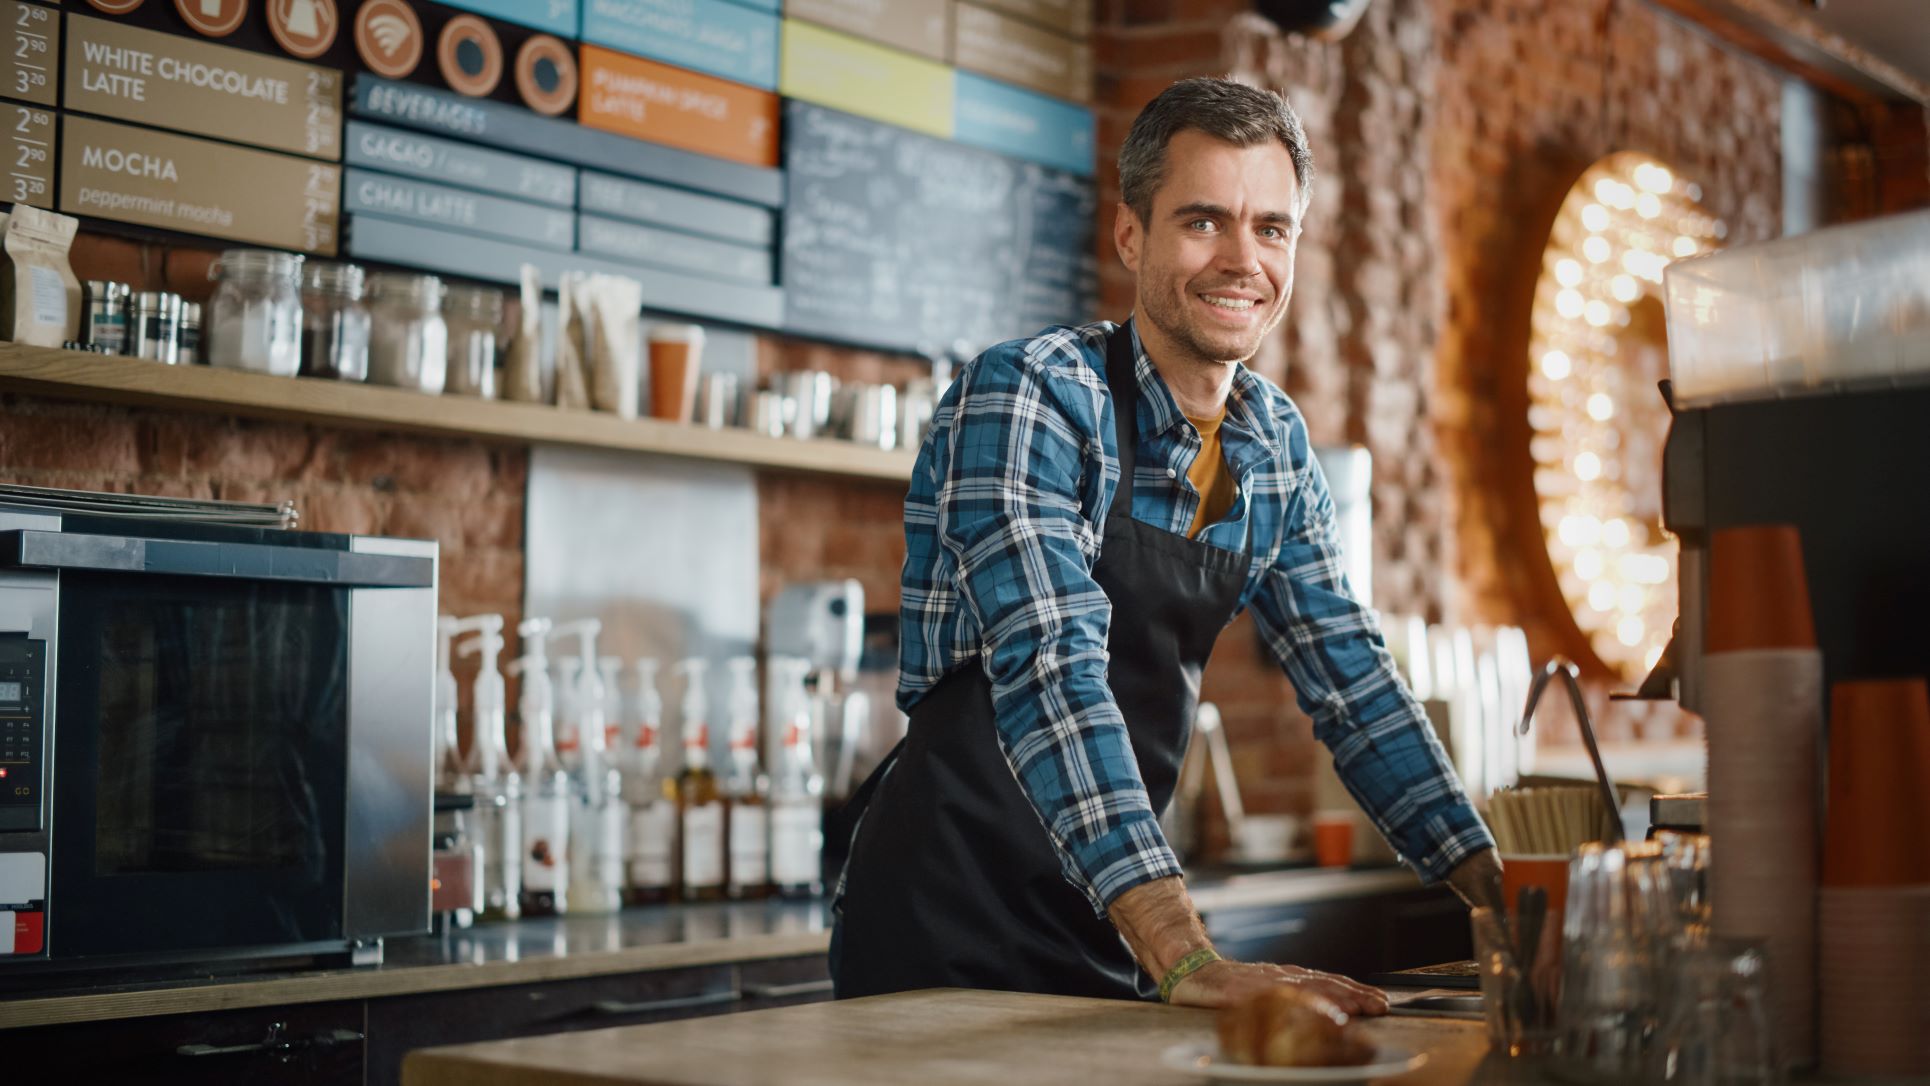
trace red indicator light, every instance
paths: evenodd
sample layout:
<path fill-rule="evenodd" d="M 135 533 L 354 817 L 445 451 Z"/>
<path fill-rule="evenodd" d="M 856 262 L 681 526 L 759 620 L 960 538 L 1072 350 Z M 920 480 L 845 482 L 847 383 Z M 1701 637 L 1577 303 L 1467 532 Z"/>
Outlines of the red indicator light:
<path fill-rule="evenodd" d="M 8 774 L 8 770 L 4 767 L 0 767 L 0 779 L 5 778 Z"/>

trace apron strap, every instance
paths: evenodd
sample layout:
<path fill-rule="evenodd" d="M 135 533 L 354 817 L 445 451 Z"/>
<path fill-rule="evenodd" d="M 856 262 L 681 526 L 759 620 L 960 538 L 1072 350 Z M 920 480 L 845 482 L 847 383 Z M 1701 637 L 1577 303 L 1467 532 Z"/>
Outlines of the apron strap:
<path fill-rule="evenodd" d="M 1132 345 L 1131 318 L 1127 322 L 1117 326 L 1107 339 L 1106 377 L 1114 408 L 1119 478 L 1108 516 L 1131 516 L 1136 460 L 1137 418 L 1139 395 L 1136 358 Z"/>

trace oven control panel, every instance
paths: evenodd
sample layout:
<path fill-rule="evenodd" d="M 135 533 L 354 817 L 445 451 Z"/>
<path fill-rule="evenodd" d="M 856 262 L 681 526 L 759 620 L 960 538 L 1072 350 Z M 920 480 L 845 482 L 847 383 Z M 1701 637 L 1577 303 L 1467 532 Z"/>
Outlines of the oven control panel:
<path fill-rule="evenodd" d="M 0 832 L 44 830 L 42 785 L 46 743 L 44 678 L 46 642 L 21 635 L 0 635 Z"/>

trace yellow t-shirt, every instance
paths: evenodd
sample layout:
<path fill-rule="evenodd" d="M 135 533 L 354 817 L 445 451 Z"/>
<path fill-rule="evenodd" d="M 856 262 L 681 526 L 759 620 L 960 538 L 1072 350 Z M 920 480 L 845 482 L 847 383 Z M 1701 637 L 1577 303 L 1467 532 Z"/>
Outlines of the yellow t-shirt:
<path fill-rule="evenodd" d="M 1236 480 L 1225 464 L 1220 439 L 1220 428 L 1227 414 L 1224 407 L 1218 417 L 1211 419 L 1200 419 L 1187 416 L 1201 437 L 1202 447 L 1188 471 L 1188 478 L 1202 499 L 1187 534 L 1187 538 L 1196 538 L 1200 531 L 1221 519 L 1233 505 L 1238 493 Z"/>

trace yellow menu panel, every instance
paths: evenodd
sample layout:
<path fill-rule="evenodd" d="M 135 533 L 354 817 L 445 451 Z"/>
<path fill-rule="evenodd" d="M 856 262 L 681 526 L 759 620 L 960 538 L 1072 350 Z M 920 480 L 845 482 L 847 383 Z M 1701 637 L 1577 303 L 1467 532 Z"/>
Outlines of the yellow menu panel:
<path fill-rule="evenodd" d="M 954 117 L 954 77 L 952 69 L 936 62 L 787 18 L 783 27 L 780 85 L 781 94 L 856 115 L 945 138 L 952 136 Z"/>

